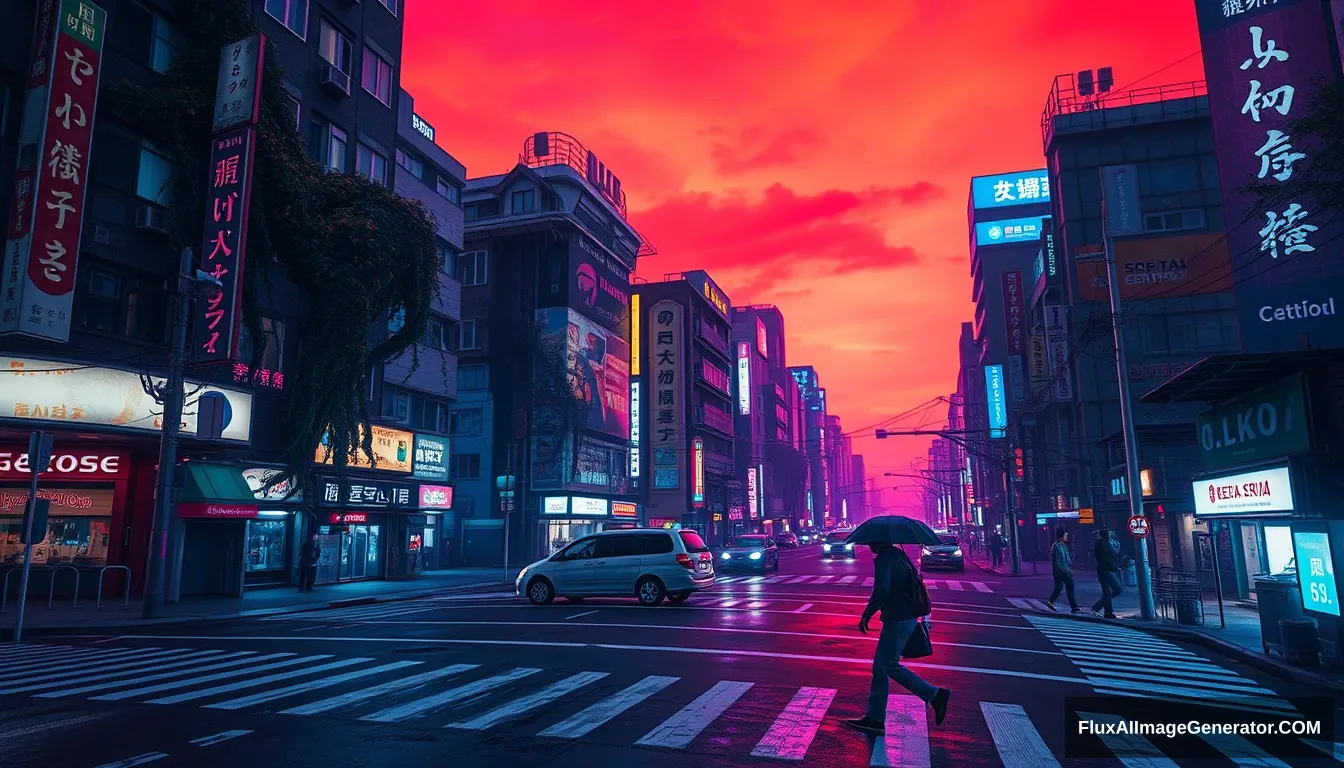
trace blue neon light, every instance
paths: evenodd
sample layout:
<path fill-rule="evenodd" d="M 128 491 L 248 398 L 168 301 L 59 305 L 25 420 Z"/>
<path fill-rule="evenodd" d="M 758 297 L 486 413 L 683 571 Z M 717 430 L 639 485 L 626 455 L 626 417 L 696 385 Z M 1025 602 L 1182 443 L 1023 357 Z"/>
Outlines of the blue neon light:
<path fill-rule="evenodd" d="M 1050 199 L 1050 187 L 1047 169 L 1037 169 L 1013 173 L 978 177 L 972 177 L 972 204 L 975 209 L 989 209 L 1009 206 L 1048 203 Z"/>
<path fill-rule="evenodd" d="M 976 223 L 976 247 L 1032 242 L 1038 242 L 1043 231 L 1042 221 L 1050 217 L 1030 217 L 987 222 Z"/>
<path fill-rule="evenodd" d="M 986 388 L 988 407 L 990 438 L 1002 438 L 1006 436 L 1007 420 L 1003 374 L 1003 367 L 999 365 L 985 366 Z"/>

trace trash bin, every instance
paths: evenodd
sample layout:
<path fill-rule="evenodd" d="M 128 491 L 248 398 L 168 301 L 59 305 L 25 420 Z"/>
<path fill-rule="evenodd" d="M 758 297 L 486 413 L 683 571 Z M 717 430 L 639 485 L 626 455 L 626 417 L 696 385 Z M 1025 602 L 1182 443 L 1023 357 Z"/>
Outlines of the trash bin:
<path fill-rule="evenodd" d="M 1284 659 L 1295 666 L 1316 666 L 1319 662 L 1318 628 L 1315 621 L 1308 619 L 1294 619 L 1279 621 Z"/>
<path fill-rule="evenodd" d="M 1262 635 L 1262 643 L 1266 653 L 1274 657 L 1286 658 L 1281 622 L 1299 620 L 1304 618 L 1295 574 L 1280 574 L 1273 576 L 1255 576 L 1254 582 Z"/>
<path fill-rule="evenodd" d="M 1175 599 L 1175 611 L 1178 624 L 1184 626 L 1197 626 L 1202 624 L 1203 614 L 1202 597 L 1197 594 L 1192 595 L 1182 594 Z"/>

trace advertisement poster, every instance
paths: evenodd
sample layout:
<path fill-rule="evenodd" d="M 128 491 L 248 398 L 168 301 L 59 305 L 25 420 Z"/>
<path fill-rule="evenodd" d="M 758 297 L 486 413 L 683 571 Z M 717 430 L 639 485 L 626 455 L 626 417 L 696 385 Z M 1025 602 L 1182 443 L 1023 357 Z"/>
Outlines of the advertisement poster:
<path fill-rule="evenodd" d="M 349 466 L 372 468 L 383 471 L 406 473 L 412 472 L 412 465 L 414 437 L 413 433 L 375 424 L 371 426 L 373 455 L 377 458 L 376 468 L 360 448 L 349 456 Z M 329 434 L 324 432 L 314 458 L 315 463 L 329 465 L 333 463 Z M 363 427 L 360 429 L 360 442 L 363 443 Z"/>
<path fill-rule="evenodd" d="M 1328 533 L 1324 531 L 1293 531 L 1294 552 L 1303 609 L 1339 617 L 1340 610 L 1333 568 L 1333 557 Z"/>
<path fill-rule="evenodd" d="M 569 247 L 568 270 L 569 291 L 568 305 L 587 318 L 594 321 L 623 339 L 629 338 L 629 323 L 631 300 L 629 280 L 630 269 L 607 255 L 602 247 L 585 235 L 575 232 Z"/>
<path fill-rule="evenodd" d="M 1021 205 L 1048 203 L 1050 199 L 1049 175 L 1046 169 L 1036 169 L 1014 173 L 975 177 L 971 181 L 972 203 L 974 209 L 978 210 Z"/>
<path fill-rule="evenodd" d="M 1029 341 L 1030 376 L 1033 385 L 1045 381 L 1048 377 L 1046 342 L 1044 335 L 1040 334 L 1031 334 Z"/>
<path fill-rule="evenodd" d="M 654 480 L 652 497 L 660 490 L 678 490 L 681 486 L 681 466 L 685 452 L 685 433 L 686 411 L 682 378 L 685 341 L 683 329 L 683 307 L 675 301 L 663 300 L 651 306 L 648 326 L 651 330 L 650 347 L 653 393 L 651 440 L 653 448 Z"/>
<path fill-rule="evenodd" d="M 1125 301 L 1173 297 L 1230 290 L 1233 286 L 1232 270 L 1226 237 L 1220 233 L 1199 233 L 1188 235 L 1121 240 L 1115 242 L 1120 298 Z M 1106 264 L 1099 262 L 1075 261 L 1078 274 L 1078 297 L 1080 301 L 1106 303 L 1110 302 Z"/>
<path fill-rule="evenodd" d="M 1045 310 L 1045 336 L 1047 344 L 1047 355 L 1052 398 L 1056 402 L 1068 402 L 1072 400 L 1072 387 L 1069 332 L 1069 307 L 1060 305 L 1046 305 Z"/>
<path fill-rule="evenodd" d="M 991 438 L 1002 438 L 1006 436 L 1007 420 L 1007 409 L 1003 377 L 1003 367 L 999 365 L 987 365 L 985 369 L 987 405 L 988 411 L 988 426 Z"/>
<path fill-rule="evenodd" d="M 573 310 L 562 308 L 538 310 L 538 327 L 544 347 L 564 356 L 564 369 L 571 397 L 582 406 L 584 428 L 627 441 L 630 433 L 630 404 L 629 343 Z"/>

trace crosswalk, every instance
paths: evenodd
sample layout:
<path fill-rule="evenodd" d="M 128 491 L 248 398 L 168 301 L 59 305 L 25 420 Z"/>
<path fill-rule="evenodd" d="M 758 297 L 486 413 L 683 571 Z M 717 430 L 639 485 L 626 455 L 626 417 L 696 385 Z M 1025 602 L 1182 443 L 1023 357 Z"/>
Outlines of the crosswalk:
<path fill-rule="evenodd" d="M 1297 712 L 1290 704 L 1276 698 L 1277 694 L 1232 671 L 1217 665 L 1162 638 L 1115 624 L 1080 621 L 1028 614 L 1024 616 L 1072 661 L 1101 695 L 1153 698 L 1185 703 L 1251 709 L 1289 714 Z"/>
<path fill-rule="evenodd" d="M 716 584 L 761 584 L 806 585 L 818 586 L 823 585 L 848 586 L 870 588 L 874 586 L 874 578 L 854 575 L 837 576 L 831 575 L 804 575 L 777 574 L 766 576 L 720 576 L 717 580 Z M 994 593 L 993 588 L 981 581 L 934 579 L 925 578 L 924 583 L 929 590 L 942 589 L 958 592 Z"/>
<path fill-rule="evenodd" d="M 1011 597 L 1007 599 L 1010 604 L 1015 607 L 1023 610 L 1042 611 L 1048 611 L 1050 609 L 1046 602 L 1042 600 L 1034 598 L 1025 598 Z"/>
<path fill-rule="evenodd" d="M 932 766 L 939 755 L 956 754 L 968 734 L 984 733 L 976 742 L 994 751 L 1005 768 L 1060 766 L 1037 724 L 1058 720 L 1056 706 L 1043 704 L 1030 714 L 1020 703 L 975 701 L 953 729 L 931 731 L 925 703 L 909 695 L 890 696 L 884 735 L 869 745 L 839 726 L 837 718 L 854 716 L 866 700 L 866 692 L 814 686 L 791 687 L 740 679 L 710 681 L 628 670 L 554 670 L 541 667 L 489 668 L 479 664 L 297 653 L 175 648 L 89 648 L 49 645 L 6 646 L 6 665 L 0 669 L 0 697 L 26 695 L 39 699 L 75 699 L 233 711 L 255 709 L 280 717 L 328 716 L 358 723 L 412 725 L 419 729 L 437 727 L 463 734 L 507 733 L 511 739 L 580 743 L 587 739 L 648 750 L 722 754 L 725 744 L 753 758 L 799 763 L 826 750 L 864 745 L 871 766 Z M 1145 766 L 1174 766 L 1155 745 L 1125 742 L 1123 751 L 1151 755 Z M 1209 743 L 1235 761 L 1255 748 L 1243 741 Z M 1109 678 L 1093 680 L 1099 692 L 1125 692 Z M 827 746 L 816 750 L 818 734 L 829 733 Z M 16 706 L 0 698 L 0 709 Z"/>

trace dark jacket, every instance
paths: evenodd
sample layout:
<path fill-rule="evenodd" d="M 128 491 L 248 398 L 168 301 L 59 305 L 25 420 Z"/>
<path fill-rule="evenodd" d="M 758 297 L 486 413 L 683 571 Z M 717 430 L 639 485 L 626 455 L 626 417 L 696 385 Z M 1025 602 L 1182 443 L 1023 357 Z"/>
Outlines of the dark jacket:
<path fill-rule="evenodd" d="M 1070 570 L 1071 564 L 1071 553 L 1067 545 L 1062 541 L 1056 541 L 1052 550 L 1052 566 L 1055 571 L 1066 571 Z"/>
<path fill-rule="evenodd" d="M 913 564 L 903 550 L 896 548 L 891 551 L 879 553 L 875 559 L 875 575 L 873 592 L 863 612 L 865 618 L 881 612 L 883 624 L 919 618 L 911 599 L 918 575 Z"/>
<path fill-rule="evenodd" d="M 318 564 L 320 557 L 320 544 L 309 539 L 301 548 L 299 555 L 299 564 L 303 567 L 311 567 Z"/>
<path fill-rule="evenodd" d="M 1094 555 L 1099 573 L 1111 572 L 1120 570 L 1120 559 L 1117 551 L 1118 547 L 1114 546 L 1109 537 L 1098 537 L 1094 549 Z"/>

